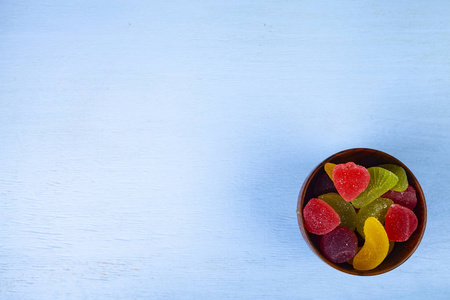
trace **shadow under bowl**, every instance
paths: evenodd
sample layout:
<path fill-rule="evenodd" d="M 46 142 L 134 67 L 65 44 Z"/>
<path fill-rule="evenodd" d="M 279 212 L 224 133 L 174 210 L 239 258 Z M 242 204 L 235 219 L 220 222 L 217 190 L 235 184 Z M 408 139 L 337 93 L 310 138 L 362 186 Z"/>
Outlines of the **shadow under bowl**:
<path fill-rule="evenodd" d="M 379 275 L 390 271 L 396 268 L 402 264 L 415 252 L 421 241 L 425 231 L 427 216 L 427 211 L 425 197 L 422 189 L 418 181 L 412 172 L 400 161 L 394 157 L 381 151 L 365 148 L 355 148 L 342 151 L 335 154 L 326 159 L 317 166 L 308 176 L 302 186 L 299 194 L 297 206 L 297 217 L 300 230 L 305 241 L 315 254 L 326 263 L 337 270 L 353 275 L 364 276 Z M 303 215 L 303 209 L 309 200 L 319 196 L 315 190 L 316 181 L 325 175 L 324 166 L 328 162 L 336 164 L 351 162 L 361 165 L 367 168 L 384 164 L 393 164 L 401 166 L 406 172 L 409 184 L 416 190 L 417 200 L 417 204 L 413 211 L 418 219 L 418 227 L 407 241 L 395 243 L 394 249 L 379 266 L 374 269 L 365 271 L 361 271 L 354 269 L 352 265 L 348 263 L 334 263 L 329 260 L 321 253 L 319 245 L 320 236 L 310 233 L 306 230 Z"/>

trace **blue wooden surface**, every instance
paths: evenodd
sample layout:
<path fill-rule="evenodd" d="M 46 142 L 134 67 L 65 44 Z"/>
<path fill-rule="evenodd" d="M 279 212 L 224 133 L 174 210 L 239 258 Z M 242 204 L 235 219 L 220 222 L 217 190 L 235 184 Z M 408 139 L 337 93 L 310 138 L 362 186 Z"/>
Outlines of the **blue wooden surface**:
<path fill-rule="evenodd" d="M 215 1 L 1 1 L 0 6 L 0 299 L 310 299 L 448 298 L 450 291 L 449 185 L 450 67 L 450 2 L 444 1 Z M 416 174 L 426 195 L 428 207 L 428 228 L 419 249 L 406 263 L 388 274 L 365 278 L 343 274 L 327 266 L 310 251 L 299 232 L 295 213 L 298 190 L 306 176 L 321 160 L 338 151 L 356 146 L 380 149 L 400 159 Z"/>

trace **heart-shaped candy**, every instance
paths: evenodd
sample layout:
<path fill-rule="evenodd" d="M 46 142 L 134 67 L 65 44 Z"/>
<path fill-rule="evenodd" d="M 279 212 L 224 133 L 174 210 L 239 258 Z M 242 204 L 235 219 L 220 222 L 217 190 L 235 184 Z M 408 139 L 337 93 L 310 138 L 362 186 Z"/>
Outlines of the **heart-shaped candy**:
<path fill-rule="evenodd" d="M 366 168 L 362 166 L 358 165 L 353 162 L 349 162 L 344 164 L 338 164 L 334 167 L 333 172 L 333 181 L 336 188 L 341 197 L 348 202 L 349 202 L 357 198 L 358 195 L 366 189 L 369 183 L 370 179 L 370 175 Z"/>

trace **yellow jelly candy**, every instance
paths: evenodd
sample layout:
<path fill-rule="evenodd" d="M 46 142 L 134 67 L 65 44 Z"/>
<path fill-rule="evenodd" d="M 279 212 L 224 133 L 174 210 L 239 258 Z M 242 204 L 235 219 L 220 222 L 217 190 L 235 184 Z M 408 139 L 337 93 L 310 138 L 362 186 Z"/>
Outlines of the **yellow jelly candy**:
<path fill-rule="evenodd" d="M 391 253 L 395 245 L 395 242 L 393 241 L 389 241 L 389 246 L 388 255 Z"/>
<path fill-rule="evenodd" d="M 362 248 L 356 255 L 353 260 L 353 267 L 357 270 L 370 270 L 375 268 L 383 262 L 386 257 L 388 253 L 389 247 L 389 242 L 388 237 L 385 230 L 383 226 L 375 217 L 370 217 L 366 219 L 364 226 L 365 242 Z"/>
<path fill-rule="evenodd" d="M 332 173 L 333 175 L 333 170 L 336 165 L 337 164 L 330 163 L 326 163 L 324 166 L 325 172 L 327 173 L 331 180 L 333 180 Z"/>

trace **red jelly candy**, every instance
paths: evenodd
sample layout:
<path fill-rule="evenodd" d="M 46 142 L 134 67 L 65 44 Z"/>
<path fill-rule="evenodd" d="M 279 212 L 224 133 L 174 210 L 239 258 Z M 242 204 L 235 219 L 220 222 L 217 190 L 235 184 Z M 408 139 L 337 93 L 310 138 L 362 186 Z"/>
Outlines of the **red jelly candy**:
<path fill-rule="evenodd" d="M 349 202 L 357 198 L 358 195 L 366 189 L 369 183 L 370 179 L 370 175 L 367 169 L 352 162 L 349 162 L 345 164 L 338 164 L 333 170 L 333 178 L 334 184 L 337 190 L 341 197 L 348 202 Z"/>
<path fill-rule="evenodd" d="M 389 209 L 386 215 L 385 225 L 385 229 L 387 234 L 390 241 L 403 242 L 409 239 L 409 238 L 416 229 L 418 225 L 418 220 L 416 216 L 413 211 L 408 208 L 398 204 L 392 204 Z"/>
<path fill-rule="evenodd" d="M 402 192 L 394 191 L 391 190 L 387 192 L 383 195 L 380 197 L 391 199 L 394 203 L 399 204 L 408 208 L 412 210 L 414 209 L 417 203 L 417 198 L 415 189 L 414 189 L 410 184 L 406 190 Z"/>
<path fill-rule="evenodd" d="M 358 239 L 355 233 L 351 230 L 345 227 L 340 226 L 328 233 L 322 236 L 320 240 L 320 248 L 325 257 L 331 261 L 335 263 L 343 263 L 348 261 L 353 258 L 356 254 L 358 249 Z"/>
<path fill-rule="evenodd" d="M 303 210 L 303 215 L 305 223 L 305 227 L 308 232 L 319 235 L 325 234 L 331 231 L 337 227 L 340 223 L 340 217 L 333 208 L 324 201 L 316 198 L 312 198 L 305 206 Z"/>

